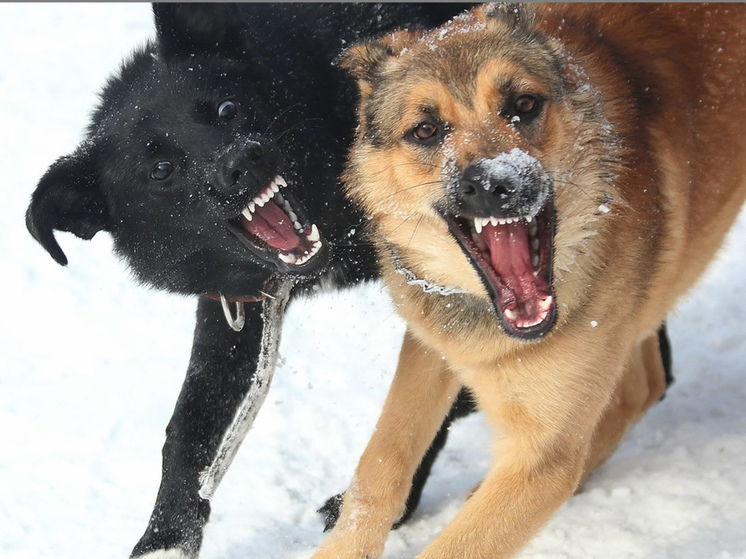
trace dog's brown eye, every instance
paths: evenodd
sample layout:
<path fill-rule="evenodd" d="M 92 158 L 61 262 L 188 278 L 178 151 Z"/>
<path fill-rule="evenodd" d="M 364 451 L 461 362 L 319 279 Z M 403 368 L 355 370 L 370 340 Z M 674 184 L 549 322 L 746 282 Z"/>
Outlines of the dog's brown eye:
<path fill-rule="evenodd" d="M 236 104 L 229 100 L 225 100 L 218 107 L 218 114 L 219 118 L 225 121 L 232 120 L 237 114 L 237 109 Z"/>
<path fill-rule="evenodd" d="M 159 162 L 151 169 L 150 176 L 152 179 L 160 181 L 167 179 L 171 175 L 173 171 L 173 166 L 170 162 L 166 161 Z"/>
<path fill-rule="evenodd" d="M 413 131 L 413 136 L 417 139 L 423 141 L 428 140 L 433 138 L 437 135 L 438 129 L 436 125 L 426 122 L 418 124 Z"/>
<path fill-rule="evenodd" d="M 539 103 L 537 98 L 531 95 L 522 95 L 516 99 L 514 107 L 517 115 L 524 115 L 532 113 L 538 108 Z"/>

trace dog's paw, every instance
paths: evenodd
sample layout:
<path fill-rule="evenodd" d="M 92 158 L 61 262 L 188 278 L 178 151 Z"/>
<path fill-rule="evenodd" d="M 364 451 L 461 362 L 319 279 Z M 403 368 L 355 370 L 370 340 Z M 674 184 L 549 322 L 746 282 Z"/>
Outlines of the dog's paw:
<path fill-rule="evenodd" d="M 316 511 L 324 516 L 324 532 L 331 530 L 336 524 L 340 516 L 344 497 L 344 493 L 340 493 L 328 499 L 323 506 Z"/>
<path fill-rule="evenodd" d="M 172 549 L 165 549 L 157 550 L 131 558 L 132 559 L 197 559 L 197 556 L 189 554 L 182 550 L 174 548 Z"/>

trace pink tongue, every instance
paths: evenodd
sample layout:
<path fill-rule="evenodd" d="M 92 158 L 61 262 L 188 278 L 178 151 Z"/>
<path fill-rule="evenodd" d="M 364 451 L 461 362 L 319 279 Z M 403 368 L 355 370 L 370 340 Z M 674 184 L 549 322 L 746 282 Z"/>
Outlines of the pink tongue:
<path fill-rule="evenodd" d="M 287 252 L 297 247 L 301 242 L 288 215 L 274 203 L 270 201 L 266 203 L 263 207 L 258 207 L 253 215 L 253 219 L 249 221 L 242 216 L 241 220 L 244 227 L 249 233 L 261 239 L 271 247 L 275 249 Z"/>
<path fill-rule="evenodd" d="M 489 247 L 490 259 L 493 268 L 507 286 L 515 295 L 518 302 L 524 302 L 540 295 L 537 291 L 537 279 L 533 274 L 534 269 L 531 260 L 531 255 L 528 244 L 528 236 L 525 222 L 519 221 L 511 224 L 494 226 L 488 224 L 482 233 L 482 238 Z"/>

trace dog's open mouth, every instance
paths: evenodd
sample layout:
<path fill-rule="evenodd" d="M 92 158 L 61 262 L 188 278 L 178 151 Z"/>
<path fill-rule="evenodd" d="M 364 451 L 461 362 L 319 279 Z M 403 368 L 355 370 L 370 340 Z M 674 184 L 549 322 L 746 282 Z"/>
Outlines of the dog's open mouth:
<path fill-rule="evenodd" d="M 263 260 L 274 264 L 280 271 L 289 272 L 305 273 L 313 270 L 322 259 L 318 257 L 325 244 L 316 225 L 309 222 L 300 203 L 284 188 L 288 185 L 281 176 L 276 176 L 242 211 L 240 215 L 227 222 L 229 230 L 254 254 Z"/>
<path fill-rule="evenodd" d="M 445 215 L 449 228 L 472 263 L 476 268 L 489 291 L 503 327 L 510 336 L 525 340 L 534 340 L 542 337 L 550 331 L 556 319 L 555 299 L 552 287 L 553 242 L 555 217 L 553 204 L 551 200 L 534 216 L 524 216 L 509 218 L 484 217 L 467 218 L 459 216 Z"/>

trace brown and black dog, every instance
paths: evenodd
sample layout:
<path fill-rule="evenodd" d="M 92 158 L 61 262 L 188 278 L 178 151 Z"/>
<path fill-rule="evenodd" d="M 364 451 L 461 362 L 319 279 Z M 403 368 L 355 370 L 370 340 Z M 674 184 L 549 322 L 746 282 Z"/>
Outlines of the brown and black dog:
<path fill-rule="evenodd" d="M 346 51 L 340 64 L 358 78 L 361 92 L 359 132 L 347 175 L 349 191 L 373 219 L 388 288 L 408 326 L 396 375 L 377 428 L 360 462 L 337 525 L 314 559 L 376 558 L 381 554 L 390 526 L 401 515 L 414 471 L 463 383 L 470 389 L 495 431 L 496 462 L 449 526 L 417 557 L 431 559 L 494 559 L 512 556 L 577 488 L 585 476 L 612 453 L 626 430 L 663 394 L 664 376 L 656 332 L 678 298 L 692 285 L 712 259 L 746 197 L 746 5 L 553 4 L 532 6 L 492 5 L 479 8 L 430 33 L 402 31 Z"/>

